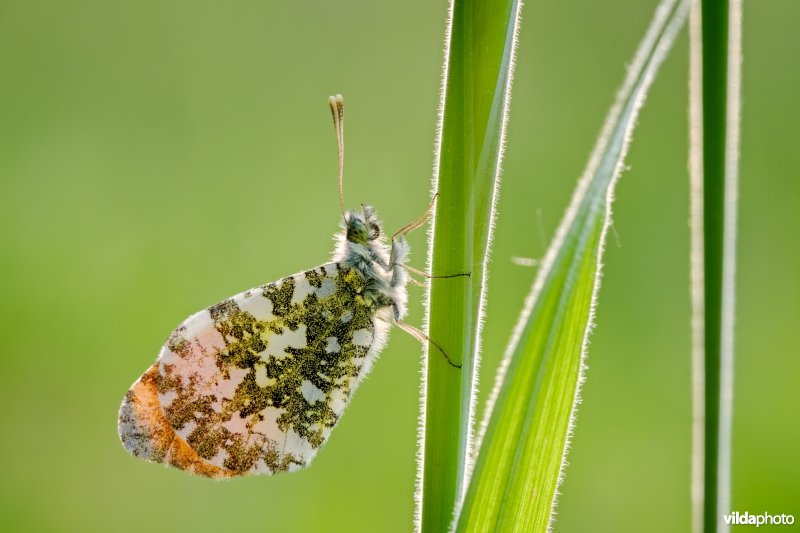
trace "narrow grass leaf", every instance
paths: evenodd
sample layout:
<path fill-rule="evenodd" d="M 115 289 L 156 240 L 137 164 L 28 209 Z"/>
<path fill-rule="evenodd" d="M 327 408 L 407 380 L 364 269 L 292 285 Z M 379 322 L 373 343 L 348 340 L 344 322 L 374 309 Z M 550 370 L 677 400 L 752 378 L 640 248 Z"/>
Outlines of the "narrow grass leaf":
<path fill-rule="evenodd" d="M 697 0 L 692 8 L 690 28 L 690 150 L 692 233 L 693 367 L 694 398 L 693 451 L 693 531 L 709 533 L 729 530 L 722 517 L 730 512 L 730 490 L 731 434 L 733 391 L 733 342 L 739 125 L 741 40 L 741 0 Z"/>
<path fill-rule="evenodd" d="M 656 73 L 686 18 L 689 1 L 664 0 L 660 5 L 629 69 L 626 80 L 608 117 L 584 175 L 580 180 L 570 205 L 545 256 L 501 367 L 488 409 L 477 460 L 457 526 L 461 532 L 504 531 L 542 532 L 547 530 L 552 519 L 558 486 L 563 475 L 564 460 L 573 423 L 586 348 L 600 276 L 600 267 L 615 183 L 623 168 L 623 162 L 638 113 Z"/>
<path fill-rule="evenodd" d="M 436 276 L 470 274 L 462 277 L 431 280 L 427 304 L 429 342 L 423 372 L 418 469 L 416 529 L 422 531 L 439 533 L 447 530 L 464 492 L 473 436 L 474 391 L 479 361 L 481 327 L 486 281 L 486 269 L 492 230 L 509 101 L 520 6 L 518 0 L 455 0 L 450 3 L 445 53 L 445 63 L 438 129 L 433 189 L 438 195 L 430 237 L 429 272 Z"/>

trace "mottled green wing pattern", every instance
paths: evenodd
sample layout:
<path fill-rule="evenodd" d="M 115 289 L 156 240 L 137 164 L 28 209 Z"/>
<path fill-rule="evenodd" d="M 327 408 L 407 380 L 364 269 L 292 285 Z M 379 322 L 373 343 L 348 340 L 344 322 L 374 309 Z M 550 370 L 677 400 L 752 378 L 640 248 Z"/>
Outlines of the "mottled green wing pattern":
<path fill-rule="evenodd" d="M 120 409 L 119 430 L 124 446 L 134 455 L 212 477 L 292 471 L 306 466 L 329 436 L 354 391 L 385 341 L 387 328 L 376 316 L 379 310 L 372 299 L 362 297 L 367 284 L 362 274 L 337 262 L 244 292 L 191 316 L 172 333 L 154 365 L 131 387 Z"/>

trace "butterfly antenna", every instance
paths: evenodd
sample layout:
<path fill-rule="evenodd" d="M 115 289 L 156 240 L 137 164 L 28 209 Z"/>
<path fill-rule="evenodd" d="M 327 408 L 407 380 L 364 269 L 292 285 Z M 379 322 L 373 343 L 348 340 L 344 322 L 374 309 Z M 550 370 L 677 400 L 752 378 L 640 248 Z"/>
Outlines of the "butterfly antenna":
<path fill-rule="evenodd" d="M 338 153 L 338 188 L 340 208 L 343 218 L 345 213 L 343 198 L 343 173 L 344 151 L 343 123 L 344 107 L 342 95 L 338 94 L 329 98 L 329 104 L 332 114 L 337 137 Z"/>

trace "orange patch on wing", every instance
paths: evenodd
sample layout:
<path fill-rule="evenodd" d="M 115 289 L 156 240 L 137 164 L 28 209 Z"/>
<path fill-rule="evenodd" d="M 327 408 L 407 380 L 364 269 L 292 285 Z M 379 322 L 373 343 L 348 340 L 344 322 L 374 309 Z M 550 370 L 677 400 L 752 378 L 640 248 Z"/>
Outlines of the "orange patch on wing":
<path fill-rule="evenodd" d="M 132 431 L 136 428 L 138 438 L 148 440 L 147 453 L 140 453 L 145 448 L 131 449 L 134 455 L 156 462 L 166 463 L 186 471 L 212 478 L 224 478 L 236 476 L 237 473 L 211 464 L 196 453 L 173 429 L 166 418 L 159 402 L 156 382 L 158 375 L 158 363 L 155 363 L 131 388 L 127 395 L 120 414 L 122 427 L 122 417 L 126 416 L 130 418 L 124 425 Z M 128 436 L 122 435 L 124 443 Z"/>

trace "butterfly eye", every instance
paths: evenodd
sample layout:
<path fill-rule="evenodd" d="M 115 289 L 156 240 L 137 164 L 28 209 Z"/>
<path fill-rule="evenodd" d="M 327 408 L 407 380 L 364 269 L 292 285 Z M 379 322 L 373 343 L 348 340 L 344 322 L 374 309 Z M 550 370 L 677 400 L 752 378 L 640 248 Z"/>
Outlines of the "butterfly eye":
<path fill-rule="evenodd" d="M 348 241 L 360 244 L 365 244 L 370 238 L 371 230 L 366 223 L 357 217 L 351 217 L 347 226 L 347 239 Z"/>

